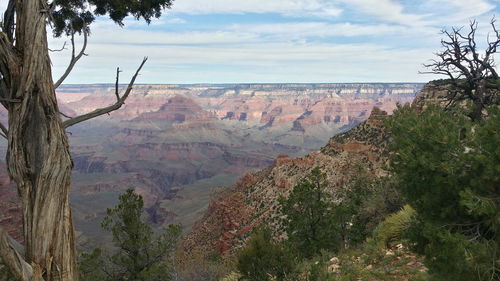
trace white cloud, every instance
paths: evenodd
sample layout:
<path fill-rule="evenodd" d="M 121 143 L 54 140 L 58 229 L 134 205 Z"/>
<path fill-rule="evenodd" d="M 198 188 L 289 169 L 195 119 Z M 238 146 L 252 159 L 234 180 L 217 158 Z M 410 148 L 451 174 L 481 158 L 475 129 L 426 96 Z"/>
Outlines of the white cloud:
<path fill-rule="evenodd" d="M 438 0 L 436 4 L 440 4 L 445 7 L 450 6 L 454 8 L 453 17 L 457 20 L 462 20 L 477 17 L 489 12 L 496 7 L 488 1 L 482 0 L 476 0 L 472 1 L 468 0 Z"/>
<path fill-rule="evenodd" d="M 423 15 L 408 13 L 405 11 L 405 7 L 401 4 L 393 0 L 341 0 L 349 5 L 353 5 L 360 11 L 364 13 L 375 17 L 379 20 L 383 22 L 390 22 L 404 25 L 409 26 L 423 26 L 431 23 L 425 19 L 427 15 Z"/>
<path fill-rule="evenodd" d="M 252 32 L 247 31 L 252 27 L 245 27 L 246 32 L 242 32 L 237 29 L 223 32 L 172 33 L 160 32 L 149 32 L 129 30 L 115 30 L 111 41 L 106 36 L 110 31 L 96 30 L 91 38 L 87 52 L 90 56 L 84 57 L 68 79 L 67 83 L 113 82 L 114 67 L 119 66 L 125 71 L 123 78 L 125 83 L 127 75 L 131 75 L 144 55 L 151 57 L 138 83 L 183 83 L 206 82 L 305 82 L 337 81 L 344 82 L 367 81 L 414 81 L 421 64 L 433 51 L 420 48 L 401 50 L 372 43 L 348 43 L 340 44 L 319 42 L 299 43 L 283 40 L 267 40 L 261 35 L 279 33 L 291 26 L 255 25 Z M 57 77 L 66 67 L 68 51 L 53 54 L 54 73 Z M 301 28 L 305 32 L 309 29 L 323 29 L 325 33 L 331 26 L 315 26 L 306 24 Z M 358 34 L 367 34 L 369 30 L 360 30 Z M 146 44 L 155 41 L 159 44 Z M 145 44 L 134 44 L 140 42 Z"/>
<path fill-rule="evenodd" d="M 367 44 L 303 44 L 277 43 L 241 46 L 226 46 L 206 47 L 194 46 L 184 47 L 180 46 L 150 47 L 129 46 L 117 55 L 112 45 L 102 45 L 94 46 L 94 50 L 99 50 L 99 56 L 87 58 L 73 75 L 86 76 L 85 82 L 113 82 L 114 66 L 119 65 L 125 70 L 124 77 L 131 75 L 139 62 L 138 53 L 146 53 L 150 59 L 138 83 L 152 82 L 159 83 L 227 82 L 315 82 L 397 81 L 414 81 L 421 64 L 430 50 L 393 50 L 387 47 Z M 107 78 L 93 69 L 95 64 L 100 64 L 102 68 L 107 67 L 109 74 Z M 54 67 L 59 70 L 59 66 Z"/>
<path fill-rule="evenodd" d="M 226 0 L 207 0 L 203 1 L 195 0 L 184 0 L 180 1 L 176 1 L 172 9 L 173 12 L 192 14 L 231 14 L 254 13 L 276 13 L 290 15 L 301 15 L 308 14 L 326 16 L 336 16 L 341 13 L 341 9 L 337 8 L 331 1 L 321 0 L 246 0 L 242 1 Z"/>
<path fill-rule="evenodd" d="M 426 80 L 430 78 L 416 73 L 422 68 L 421 63 L 427 61 L 439 47 L 439 30 L 445 25 L 455 24 L 454 20 L 477 14 L 485 16 L 491 9 L 489 2 L 482 0 L 473 3 L 474 12 L 462 8 L 466 0 L 455 0 L 461 5 L 449 0 L 423 0 L 418 5 L 407 1 L 385 0 L 250 0 L 246 1 L 224 0 L 199 1 L 195 0 L 177 0 L 170 14 L 152 22 L 149 29 L 145 23 L 128 19 L 124 28 L 120 28 L 110 21 L 98 19 L 93 25 L 87 52 L 89 56 L 82 59 L 66 82 L 79 83 L 112 82 L 114 78 L 114 68 L 119 65 L 124 71 L 123 80 L 134 72 L 142 57 L 147 56 L 151 57 L 138 81 L 144 83 L 246 82 L 306 82 L 407 81 Z M 58 76 L 67 66 L 69 50 L 52 54 L 54 76 Z M 216 24 L 208 22 L 195 27 L 193 23 L 198 21 L 197 14 L 220 14 Z M 286 17 L 272 18 L 268 15 L 259 17 L 264 22 L 257 22 L 253 16 L 245 17 L 244 13 L 278 13 Z M 55 48 L 62 46 L 62 40 L 51 39 L 50 45 Z M 224 14 L 240 14 L 226 18 Z M 244 21 L 238 20 L 241 15 Z M 465 24 L 462 18 L 460 24 Z"/>
<path fill-rule="evenodd" d="M 422 35 L 427 33 L 431 35 L 428 29 L 419 28 L 417 27 L 413 28 L 400 26 L 396 25 L 380 24 L 367 25 L 355 24 L 347 22 L 343 23 L 331 23 L 319 22 L 299 22 L 287 23 L 265 24 L 258 24 L 234 25 L 230 27 L 230 30 L 241 32 L 253 33 L 257 36 L 269 36 L 283 40 L 290 39 L 304 39 L 317 37 L 324 38 L 331 37 L 378 36 L 391 34 L 392 35 L 408 36 L 412 32 L 417 32 Z"/>

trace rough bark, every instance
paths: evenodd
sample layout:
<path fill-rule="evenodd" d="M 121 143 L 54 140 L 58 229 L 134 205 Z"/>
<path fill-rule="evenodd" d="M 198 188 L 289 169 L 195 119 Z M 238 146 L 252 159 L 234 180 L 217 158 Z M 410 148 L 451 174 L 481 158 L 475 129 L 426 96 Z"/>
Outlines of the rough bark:
<path fill-rule="evenodd" d="M 15 46 L 8 46 L 9 40 L 4 34 L 2 40 L 4 46 L 0 46 L 4 61 L 2 74 L 7 89 L 3 96 L 16 102 L 6 102 L 9 116 L 7 163 L 9 174 L 16 184 L 23 204 L 23 227 L 25 246 L 24 262 L 31 266 L 31 271 L 41 273 L 45 281 L 60 280 L 78 280 L 74 242 L 74 234 L 69 201 L 69 193 L 72 162 L 69 152 L 68 141 L 57 105 L 47 42 L 46 26 L 45 1 L 31 0 L 16 0 L 16 23 Z M 31 280 L 40 280 L 35 273 Z M 4 259 L 11 269 L 9 262 Z"/>
<path fill-rule="evenodd" d="M 122 95 L 118 91 L 119 68 L 117 72 L 116 103 L 89 113 L 62 121 L 60 117 L 54 88 L 62 83 L 78 60 L 84 55 L 87 34 L 83 33 L 85 42 L 79 54 L 75 56 L 74 37 L 71 38 L 73 50 L 69 67 L 60 80 L 53 84 L 46 29 L 49 8 L 46 1 L 34 0 L 10 0 L 5 17 L 8 21 L 4 22 L 0 35 L 0 103 L 8 110 L 9 118 L 8 128 L 0 123 L 0 135 L 8 139 L 7 164 L 9 174 L 16 184 L 23 206 L 23 229 L 25 246 L 21 252 L 18 245 L 0 228 L 0 258 L 3 262 L 20 281 L 78 281 L 74 234 L 69 198 L 72 163 L 65 128 L 118 109 L 124 104 L 141 69 L 148 58 L 145 58 Z M 15 14 L 15 25 L 12 19 Z"/>

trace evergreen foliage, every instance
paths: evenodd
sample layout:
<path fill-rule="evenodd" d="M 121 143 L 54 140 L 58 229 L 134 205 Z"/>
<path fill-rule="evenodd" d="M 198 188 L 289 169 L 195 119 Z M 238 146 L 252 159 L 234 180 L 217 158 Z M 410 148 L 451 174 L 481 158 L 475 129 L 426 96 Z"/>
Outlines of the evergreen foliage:
<path fill-rule="evenodd" d="M 273 280 L 282 281 L 287 280 L 293 273 L 295 265 L 293 256 L 290 252 L 284 245 L 273 240 L 272 235 L 269 229 L 265 228 L 256 231 L 249 240 L 246 247 L 238 254 L 237 267 L 240 273 L 245 280 L 258 281 L 269 281 Z"/>
<path fill-rule="evenodd" d="M 409 229 L 415 218 L 415 211 L 410 205 L 405 205 L 403 209 L 396 213 L 390 215 L 386 217 L 384 221 L 380 223 L 374 231 L 373 238 L 380 244 L 389 247 L 391 242 L 401 242 L 405 232 Z"/>
<path fill-rule="evenodd" d="M 431 105 L 420 113 L 414 108 L 407 106 L 398 109 L 389 123 L 394 141 L 392 148 L 391 169 L 400 180 L 400 188 L 407 201 L 417 212 L 416 222 L 409 231 L 410 238 L 415 245 L 415 250 L 426 255 L 426 264 L 436 280 L 498 280 L 500 276 L 499 255 L 500 201 L 498 197 L 500 184 L 500 113 L 498 105 L 487 108 L 488 116 L 484 120 L 472 121 L 459 111 L 444 111 L 440 107 Z"/>
<path fill-rule="evenodd" d="M 388 176 L 374 180 L 370 178 L 368 172 L 360 165 L 357 171 L 357 175 L 352 184 L 344 187 L 336 192 L 339 200 L 333 211 L 334 224 L 338 226 L 338 231 L 344 244 L 344 248 L 362 243 L 371 235 L 379 223 L 383 221 L 386 216 L 400 210 L 403 205 L 402 199 L 395 186 L 395 181 L 393 177 Z"/>
<path fill-rule="evenodd" d="M 337 251 L 340 246 L 340 239 L 338 229 L 334 222 L 333 210 L 335 205 L 331 194 L 326 191 L 328 184 L 326 176 L 319 168 L 315 168 L 303 179 L 295 186 L 287 199 L 281 198 L 280 203 L 283 213 L 286 217 L 284 223 L 290 244 L 296 249 L 302 257 L 309 258 L 320 253 L 320 250 L 326 250 Z"/>
<path fill-rule="evenodd" d="M 64 34 L 70 35 L 75 32 L 89 32 L 89 25 L 95 21 L 96 16 L 102 16 L 107 15 L 118 25 L 123 26 L 123 21 L 125 17 L 132 16 L 136 19 L 142 18 L 149 24 L 153 18 L 159 18 L 163 10 L 171 7 L 173 0 L 141 0 L 143 1 L 123 0 L 119 1 L 113 0 L 54 0 L 51 5 L 52 12 L 51 17 L 53 24 L 53 29 L 54 35 L 58 37 Z"/>
<path fill-rule="evenodd" d="M 143 201 L 142 196 L 134 193 L 131 188 L 119 197 L 119 202 L 117 206 L 107 210 L 107 215 L 102 224 L 103 229 L 112 232 L 114 245 L 117 249 L 113 254 L 107 255 L 100 249 L 95 249 L 91 254 L 83 254 L 80 267 L 82 280 L 101 280 L 110 281 L 127 280 L 132 281 L 171 280 L 172 262 L 172 255 L 181 233 L 180 225 L 171 225 L 159 235 L 155 237 L 151 227 L 142 221 Z"/>

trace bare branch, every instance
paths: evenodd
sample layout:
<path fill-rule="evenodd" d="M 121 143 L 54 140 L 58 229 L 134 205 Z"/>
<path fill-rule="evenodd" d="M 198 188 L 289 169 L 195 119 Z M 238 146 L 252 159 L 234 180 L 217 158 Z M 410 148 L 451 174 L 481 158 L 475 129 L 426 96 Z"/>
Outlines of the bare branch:
<path fill-rule="evenodd" d="M 461 28 L 453 28 L 449 31 L 443 29 L 442 33 L 444 38 L 440 41 L 443 49 L 435 54 L 437 58 L 424 66 L 430 69 L 429 73 L 444 75 L 449 78 L 453 87 L 448 90 L 449 105 L 452 106 L 463 100 L 471 100 L 473 103 L 471 117 L 476 120 L 482 119 L 482 110 L 494 100 L 495 92 L 499 90 L 499 85 L 494 81 L 500 77 L 496 71 L 493 54 L 497 53 L 497 49 L 500 45 L 500 34 L 495 25 L 495 18 L 493 18 L 490 23 L 493 30 L 493 36 L 488 35 L 486 48 L 483 53 L 477 48 L 476 35 L 478 24 L 476 20 L 470 21 L 467 32 Z"/>
<path fill-rule="evenodd" d="M 76 63 L 79 61 L 82 56 L 86 55 L 85 52 L 87 45 L 88 35 L 87 31 L 83 31 L 84 40 L 82 48 L 78 54 L 79 55 L 76 55 L 75 42 L 74 38 L 75 32 L 72 32 L 71 36 L 72 54 L 70 62 L 68 66 L 68 67 L 64 73 L 57 81 L 53 86 L 57 89 L 63 82 L 71 72 Z"/>
<path fill-rule="evenodd" d="M 119 94 L 119 73 L 121 72 L 118 66 L 117 69 L 116 74 L 115 91 L 115 95 L 118 101 L 120 99 Z"/>
<path fill-rule="evenodd" d="M 4 14 L 2 30 L 5 32 L 10 42 L 13 42 L 14 40 L 13 36 L 14 32 L 15 18 L 15 0 L 9 0 L 9 2 L 6 9 Z"/>
<path fill-rule="evenodd" d="M 0 131 L 0 136 L 4 137 L 6 140 L 8 137 L 7 138 L 8 134 L 8 129 L 3 125 L 4 124 L 0 122 L 0 127 L 1 133 Z"/>
<path fill-rule="evenodd" d="M 130 93 L 132 89 L 136 79 L 139 73 L 146 62 L 148 58 L 145 57 L 137 70 L 135 74 L 132 78 L 124 94 L 120 98 L 119 94 L 116 95 L 117 99 L 116 103 L 107 107 L 98 109 L 86 114 L 72 118 L 63 122 L 65 128 L 67 128 L 81 122 L 109 113 L 118 109 L 124 104 Z M 117 76 L 119 72 L 118 70 Z"/>
<path fill-rule="evenodd" d="M 8 102 L 13 103 L 21 103 L 21 100 L 17 99 L 12 99 L 8 98 L 0 97 L 0 101 Z"/>
<path fill-rule="evenodd" d="M 11 93 L 9 90 L 11 87 L 11 77 L 12 73 L 19 71 L 20 59 L 12 43 L 5 32 L 0 32 L 0 98 L 4 99 L 0 101 L 0 103 L 7 109 L 9 105 L 7 102 L 10 97 Z"/>
<path fill-rule="evenodd" d="M 19 60 L 16 52 L 14 49 L 14 47 L 8 38 L 7 34 L 3 32 L 0 32 L 0 66 L 2 66 L 2 75 L 6 78 L 7 73 L 3 73 L 5 72 L 3 71 L 16 69 Z"/>
<path fill-rule="evenodd" d="M 38 266 L 33 267 L 28 263 L 27 263 L 23 257 L 24 255 L 24 250 L 22 246 L 16 241 L 12 238 L 0 227 L 0 256 L 3 262 L 11 272 L 17 280 L 24 281 L 40 280 L 43 281 L 40 270 Z"/>
<path fill-rule="evenodd" d="M 66 49 L 66 46 L 67 42 L 64 42 L 63 46 L 59 49 L 49 49 L 51 48 L 47 49 L 52 52 L 58 52 L 62 51 Z"/>
<path fill-rule="evenodd" d="M 74 118 L 60 111 L 59 112 L 63 117 L 70 118 Z"/>

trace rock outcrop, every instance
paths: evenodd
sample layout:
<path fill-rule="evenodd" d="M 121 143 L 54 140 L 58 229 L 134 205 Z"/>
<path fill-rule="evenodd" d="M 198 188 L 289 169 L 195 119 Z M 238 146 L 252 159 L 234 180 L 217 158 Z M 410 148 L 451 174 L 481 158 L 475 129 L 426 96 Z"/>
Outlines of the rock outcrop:
<path fill-rule="evenodd" d="M 384 121 L 387 117 L 387 113 L 375 107 L 368 120 L 349 131 L 334 137 L 320 150 L 299 158 L 291 158 L 286 155 L 279 155 L 272 166 L 258 172 L 245 174 L 237 184 L 226 190 L 211 202 L 207 212 L 201 220 L 195 224 L 191 233 L 183 240 L 183 248 L 187 251 L 200 250 L 207 253 L 216 251 L 221 254 L 229 254 L 235 249 L 243 245 L 245 240 L 254 228 L 264 223 L 271 225 L 277 236 L 282 235 L 280 224 L 280 212 L 278 204 L 278 198 L 286 196 L 297 182 L 316 167 L 320 167 L 327 175 L 331 193 L 346 185 L 357 176 L 358 166 L 362 166 L 374 177 L 382 176 L 386 173 L 382 168 L 387 160 L 384 151 L 389 141 L 384 126 Z"/>

